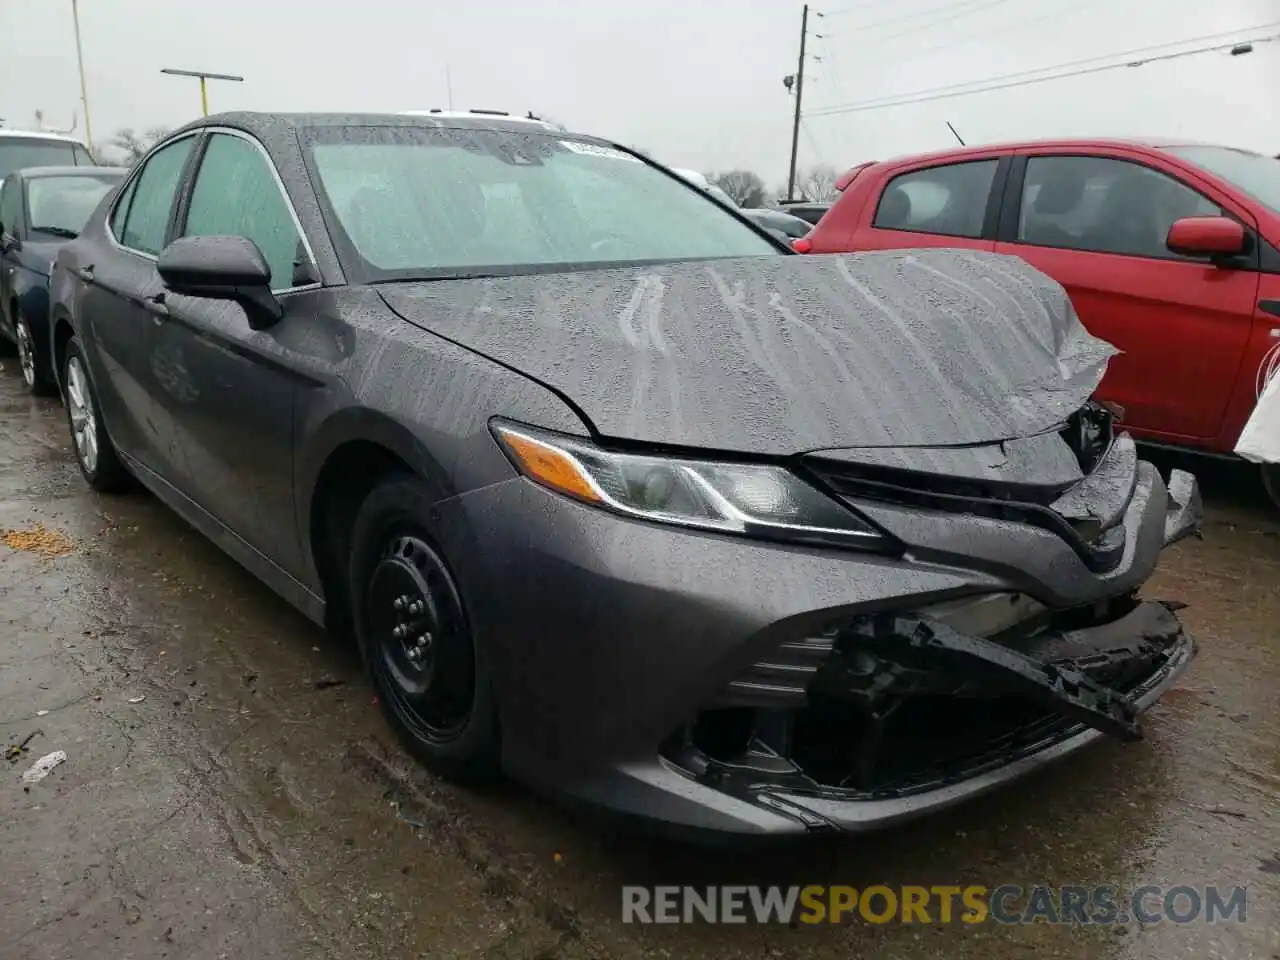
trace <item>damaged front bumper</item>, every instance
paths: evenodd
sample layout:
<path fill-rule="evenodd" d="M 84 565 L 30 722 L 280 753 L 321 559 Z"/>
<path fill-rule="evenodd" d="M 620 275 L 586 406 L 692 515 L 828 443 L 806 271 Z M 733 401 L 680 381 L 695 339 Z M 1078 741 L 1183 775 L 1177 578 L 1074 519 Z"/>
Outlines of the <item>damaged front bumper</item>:
<path fill-rule="evenodd" d="M 882 826 L 977 795 L 1106 734 L 1125 741 L 1139 739 L 1138 715 L 1162 694 L 1191 661 L 1196 648 L 1167 603 L 1130 601 L 1111 605 L 1104 622 L 1085 627 L 1035 629 L 1039 614 L 995 640 L 962 633 L 935 617 L 863 617 L 833 638 L 828 655 L 803 685 L 803 702 L 786 707 L 719 706 L 706 712 L 663 751 L 669 769 L 692 782 L 793 819 L 803 830 L 864 830 Z"/>
<path fill-rule="evenodd" d="M 1175 471 L 1168 484 L 1120 438 L 1090 472 L 1099 491 L 1073 505 L 1017 489 L 979 501 L 971 488 L 909 491 L 916 499 L 837 491 L 905 548 L 896 555 L 774 543 L 668 529 L 587 509 L 520 480 L 495 485 L 442 506 L 439 533 L 470 595 L 501 598 L 469 610 L 479 642 L 492 651 L 507 771 L 536 786 L 677 832 L 764 835 L 878 828 L 974 797 L 1103 737 L 1136 738 L 1139 715 L 1167 689 L 1193 658 L 1194 645 L 1169 605 L 1137 598 L 1165 545 L 1197 532 L 1201 506 L 1194 477 Z"/>

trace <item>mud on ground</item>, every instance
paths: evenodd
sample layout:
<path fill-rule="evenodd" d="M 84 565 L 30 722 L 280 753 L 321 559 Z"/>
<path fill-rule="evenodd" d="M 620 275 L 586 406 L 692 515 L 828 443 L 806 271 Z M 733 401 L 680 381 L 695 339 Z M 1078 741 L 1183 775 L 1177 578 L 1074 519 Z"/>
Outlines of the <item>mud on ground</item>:
<path fill-rule="evenodd" d="M 73 463 L 60 404 L 22 395 L 12 360 L 0 372 L 0 707 L 0 746 L 29 740 L 27 751 L 0 770 L 0 958 L 338 958 L 925 957 L 1280 958 L 1280 519 L 1262 500 L 1251 472 L 1195 461 L 1209 501 L 1205 539 L 1173 548 L 1147 593 L 1189 603 L 1183 615 L 1202 643 L 1198 661 L 1147 719 L 1147 739 L 1138 744 L 1105 743 L 987 799 L 887 833 L 751 853 L 695 849 L 619 833 L 510 785 L 477 792 L 442 784 L 410 761 L 391 740 L 351 652 L 332 642 L 146 494 L 106 499 L 88 492 Z M 1094 929 L 983 926 L 640 927 L 619 922 L 622 884 L 873 884 L 1211 884 L 1249 887 L 1246 923 Z M 68 760 L 25 790 L 20 775 L 36 757 L 64 750 Z"/>

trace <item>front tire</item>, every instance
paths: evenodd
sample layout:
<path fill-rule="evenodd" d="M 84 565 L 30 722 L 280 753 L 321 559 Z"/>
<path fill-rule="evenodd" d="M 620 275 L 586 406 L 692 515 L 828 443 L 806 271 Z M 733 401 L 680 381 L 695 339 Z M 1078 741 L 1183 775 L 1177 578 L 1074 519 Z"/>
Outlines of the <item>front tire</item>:
<path fill-rule="evenodd" d="M 354 522 L 349 560 L 349 589 L 355 631 L 363 659 L 386 716 L 408 749 L 434 770 L 452 779 L 474 779 L 492 777 L 499 767 L 499 730 L 487 656 L 472 634 L 461 593 L 424 520 L 430 515 L 431 497 L 419 479 L 399 473 L 379 483 L 364 501 Z"/>
<path fill-rule="evenodd" d="M 73 447 L 82 475 L 92 488 L 101 492 L 120 492 L 129 488 L 131 478 L 119 458 L 102 422 L 98 401 L 87 372 L 87 364 L 78 338 L 73 337 L 67 344 L 63 372 L 63 381 L 66 385 L 66 408 Z"/>
<path fill-rule="evenodd" d="M 45 351 L 40 349 L 25 315 L 19 312 L 15 323 L 19 363 L 23 379 L 28 391 L 38 396 L 49 396 L 56 392 L 50 363 Z"/>

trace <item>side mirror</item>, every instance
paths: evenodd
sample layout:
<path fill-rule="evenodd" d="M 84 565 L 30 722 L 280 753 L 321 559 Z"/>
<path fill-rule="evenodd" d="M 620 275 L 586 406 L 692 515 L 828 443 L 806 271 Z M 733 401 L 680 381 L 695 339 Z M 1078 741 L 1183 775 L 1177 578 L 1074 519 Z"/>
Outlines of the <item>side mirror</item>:
<path fill-rule="evenodd" d="M 1170 227 L 1166 241 L 1167 248 L 1174 253 L 1185 256 L 1234 257 L 1248 252 L 1249 237 L 1242 224 L 1228 217 L 1190 217 L 1177 220 Z"/>
<path fill-rule="evenodd" d="M 802 237 L 791 240 L 791 247 L 796 253 L 803 254 L 807 254 L 812 251 L 813 243 L 806 237 Z"/>
<path fill-rule="evenodd" d="M 158 273 L 168 289 L 175 293 L 196 297 L 237 301 L 245 308 L 251 327 L 256 330 L 271 326 L 283 316 L 283 308 L 270 289 L 271 271 L 258 247 L 251 241 L 241 236 L 194 236 L 177 239 L 162 251 L 157 262 Z"/>

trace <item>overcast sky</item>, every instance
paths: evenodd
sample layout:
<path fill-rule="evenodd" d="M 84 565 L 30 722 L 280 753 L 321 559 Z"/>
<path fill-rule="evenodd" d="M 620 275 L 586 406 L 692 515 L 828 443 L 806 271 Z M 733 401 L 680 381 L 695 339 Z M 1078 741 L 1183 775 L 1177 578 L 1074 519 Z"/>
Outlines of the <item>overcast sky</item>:
<path fill-rule="evenodd" d="M 447 63 L 455 106 L 538 111 L 577 129 L 637 145 L 671 165 L 711 171 L 748 166 L 774 185 L 785 180 L 793 103 L 781 80 L 796 67 L 801 2 L 785 0 L 363 0 L 357 4 L 269 0 L 79 0 L 93 134 L 100 142 L 120 127 L 176 126 L 199 112 L 197 82 L 159 75 L 164 66 L 244 75 L 243 84 L 210 83 L 211 110 L 394 110 L 448 106 Z M 843 168 L 856 162 L 949 145 L 948 119 L 970 143 L 1058 135 L 1139 135 L 1188 137 L 1280 152 L 1280 42 L 1260 44 L 1246 57 L 1215 53 L 1059 81 L 881 110 L 819 115 L 824 108 L 1012 74 L 1240 28 L 1229 38 L 1280 33 L 1279 0 L 831 0 L 811 8 L 809 61 L 800 165 L 822 161 Z M 70 0 L 0 1 L 0 114 L 10 127 L 31 127 L 33 110 L 42 108 L 49 126 L 69 126 L 76 111 L 83 133 Z"/>

